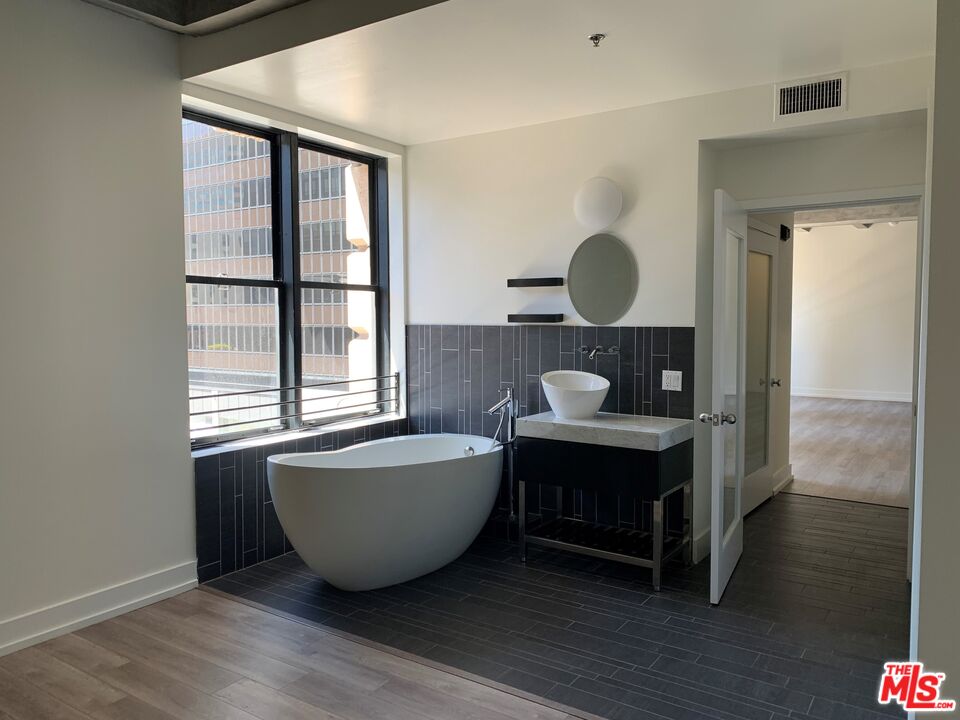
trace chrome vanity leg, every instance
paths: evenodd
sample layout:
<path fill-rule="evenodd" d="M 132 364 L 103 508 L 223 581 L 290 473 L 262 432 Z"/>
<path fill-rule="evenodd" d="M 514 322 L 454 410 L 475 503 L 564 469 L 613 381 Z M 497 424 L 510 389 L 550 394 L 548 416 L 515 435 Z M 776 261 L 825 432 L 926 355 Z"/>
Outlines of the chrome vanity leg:
<path fill-rule="evenodd" d="M 518 485 L 518 538 L 520 550 L 520 556 L 521 562 L 526 563 L 526 542 L 525 538 L 526 514 L 526 501 L 525 482 L 521 479 Z"/>
<path fill-rule="evenodd" d="M 692 530 L 692 482 L 687 482 L 683 488 L 683 541 L 687 543 L 684 552 L 684 562 L 689 568 L 693 563 L 693 550 L 692 543 L 693 539 Z"/>
<path fill-rule="evenodd" d="M 514 478 L 515 456 L 515 449 L 514 444 L 510 444 L 507 448 L 507 464 L 508 494 L 509 510 L 508 523 L 514 521 L 516 517 L 516 512 L 514 492 Z"/>
<path fill-rule="evenodd" d="M 653 559 L 652 577 L 654 590 L 659 592 L 661 585 L 661 569 L 663 550 L 663 504 L 662 499 L 652 502 Z"/>

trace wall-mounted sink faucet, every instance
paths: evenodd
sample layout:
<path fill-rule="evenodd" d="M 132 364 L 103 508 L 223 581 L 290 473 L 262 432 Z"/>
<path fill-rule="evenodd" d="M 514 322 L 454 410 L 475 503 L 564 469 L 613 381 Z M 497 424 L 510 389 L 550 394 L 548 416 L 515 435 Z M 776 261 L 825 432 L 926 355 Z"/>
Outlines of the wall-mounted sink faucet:
<path fill-rule="evenodd" d="M 619 354 L 620 350 L 619 346 L 610 346 L 605 348 L 599 344 L 592 349 L 585 345 L 579 347 L 578 350 L 581 354 L 587 354 L 589 360 L 593 360 L 599 354 L 610 354 L 615 355 Z"/>

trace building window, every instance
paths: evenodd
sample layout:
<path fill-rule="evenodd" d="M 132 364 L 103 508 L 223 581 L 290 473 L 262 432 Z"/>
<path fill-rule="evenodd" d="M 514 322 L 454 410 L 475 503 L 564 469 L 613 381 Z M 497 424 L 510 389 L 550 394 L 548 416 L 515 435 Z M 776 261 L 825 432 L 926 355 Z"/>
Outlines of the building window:
<path fill-rule="evenodd" d="M 311 143 L 290 133 L 249 128 L 192 113 L 183 114 L 183 160 L 187 331 L 190 383 L 191 436 L 195 444 L 343 419 L 348 416 L 394 410 L 376 390 L 387 366 L 386 318 L 387 314 L 385 206 L 385 161 Z"/>

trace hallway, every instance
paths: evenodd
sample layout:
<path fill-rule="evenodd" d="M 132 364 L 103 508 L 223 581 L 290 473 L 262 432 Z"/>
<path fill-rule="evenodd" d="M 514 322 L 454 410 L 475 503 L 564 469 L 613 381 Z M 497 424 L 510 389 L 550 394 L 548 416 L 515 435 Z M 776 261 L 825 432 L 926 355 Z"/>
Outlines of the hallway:
<path fill-rule="evenodd" d="M 910 457 L 912 442 L 911 404 L 907 403 L 796 397 L 791 397 L 790 455 L 794 479 L 783 492 L 908 508 Z"/>

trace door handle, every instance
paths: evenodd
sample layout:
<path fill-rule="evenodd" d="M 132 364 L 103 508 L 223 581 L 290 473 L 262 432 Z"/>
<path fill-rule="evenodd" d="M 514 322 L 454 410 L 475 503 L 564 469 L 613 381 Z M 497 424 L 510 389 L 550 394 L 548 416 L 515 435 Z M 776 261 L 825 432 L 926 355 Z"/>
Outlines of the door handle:
<path fill-rule="evenodd" d="M 782 383 L 781 379 L 777 378 L 772 378 L 770 382 L 771 387 L 772 386 L 781 387 Z"/>
<path fill-rule="evenodd" d="M 706 424 L 710 424 L 714 426 L 719 426 L 727 424 L 734 424 L 738 421 L 736 415 L 732 413 L 727 414 L 721 413 L 701 413 L 698 417 L 699 421 Z"/>

